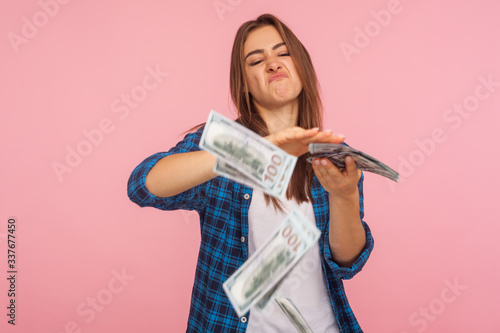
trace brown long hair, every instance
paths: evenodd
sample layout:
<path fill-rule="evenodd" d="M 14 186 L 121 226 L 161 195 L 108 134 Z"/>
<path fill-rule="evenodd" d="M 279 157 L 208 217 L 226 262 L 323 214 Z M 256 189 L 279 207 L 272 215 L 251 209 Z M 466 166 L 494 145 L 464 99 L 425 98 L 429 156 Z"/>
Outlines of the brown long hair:
<path fill-rule="evenodd" d="M 244 67 L 244 44 L 250 32 L 257 28 L 264 26 L 274 26 L 286 45 L 302 82 L 303 88 L 298 97 L 298 114 L 296 126 L 308 129 L 317 127 L 322 128 L 322 105 L 319 93 L 319 83 L 309 53 L 297 37 L 282 21 L 270 14 L 264 14 L 255 19 L 242 24 L 236 34 L 232 50 L 230 70 L 230 90 L 232 99 L 238 111 L 238 122 L 262 136 L 266 136 L 270 134 L 266 124 L 253 103 L 251 95 L 248 90 Z M 294 199 L 299 203 L 312 201 L 311 191 L 310 191 L 313 174 L 312 166 L 306 161 L 308 153 L 300 156 L 295 167 L 286 195 L 287 199 Z M 279 200 L 266 194 L 265 199 L 268 204 L 271 200 L 275 208 L 283 210 Z"/>
<path fill-rule="evenodd" d="M 262 14 L 255 20 L 247 21 L 241 25 L 236 34 L 232 50 L 230 69 L 230 87 L 231 97 L 238 113 L 237 122 L 252 130 L 262 136 L 270 135 L 267 125 L 256 109 L 248 90 L 244 67 L 244 44 L 250 32 L 257 28 L 264 26 L 274 26 L 277 30 L 287 47 L 302 83 L 303 88 L 298 97 L 298 114 L 296 126 L 308 129 L 317 127 L 322 129 L 322 118 L 323 110 L 319 92 L 319 83 L 309 53 L 297 37 L 282 21 L 270 14 Z M 299 156 L 286 193 L 286 199 L 294 199 L 299 203 L 313 201 L 311 193 L 311 184 L 314 173 L 311 165 L 306 161 L 309 153 Z M 275 209 L 283 211 L 282 203 L 274 197 L 265 194 L 266 204 L 272 202 Z M 204 125 L 204 123 L 187 130 L 187 133 Z"/>

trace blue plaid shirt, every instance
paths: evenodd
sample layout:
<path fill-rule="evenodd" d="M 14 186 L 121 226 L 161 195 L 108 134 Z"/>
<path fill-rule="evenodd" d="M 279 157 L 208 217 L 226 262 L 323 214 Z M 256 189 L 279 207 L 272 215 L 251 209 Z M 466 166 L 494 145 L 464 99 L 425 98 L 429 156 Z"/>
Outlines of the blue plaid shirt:
<path fill-rule="evenodd" d="M 146 176 L 152 167 L 162 158 L 169 155 L 200 150 L 198 144 L 204 127 L 193 133 L 187 134 L 183 140 L 167 152 L 157 153 L 146 159 L 134 169 L 128 181 L 128 194 L 130 199 L 142 207 L 149 206 L 164 210 L 184 209 L 197 211 L 200 217 L 201 241 L 187 328 L 187 332 L 245 332 L 250 311 L 243 318 L 238 317 L 223 290 L 222 285 L 248 258 L 248 211 L 252 196 L 252 188 L 237 183 L 222 177 L 217 177 L 172 197 L 164 198 L 157 197 L 149 193 L 145 185 Z M 340 267 L 333 261 L 329 243 L 329 206 L 328 193 L 324 190 L 315 176 L 312 185 L 313 206 L 317 225 L 322 234 L 319 240 L 320 255 L 328 291 L 336 319 L 342 333 L 362 331 L 349 305 L 343 286 L 342 280 L 351 278 L 363 268 L 373 248 L 373 240 L 368 224 L 362 222 L 366 232 L 366 244 L 360 255 L 351 267 Z M 360 216 L 362 221 L 364 214 L 363 205 L 362 176 L 358 184 L 360 196 Z"/>

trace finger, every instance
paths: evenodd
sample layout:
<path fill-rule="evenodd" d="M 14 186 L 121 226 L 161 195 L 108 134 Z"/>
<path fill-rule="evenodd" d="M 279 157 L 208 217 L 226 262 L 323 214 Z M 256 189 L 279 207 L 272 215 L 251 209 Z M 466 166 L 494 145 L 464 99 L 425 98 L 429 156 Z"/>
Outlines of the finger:
<path fill-rule="evenodd" d="M 338 134 L 333 134 L 332 132 L 328 131 L 323 131 L 319 132 L 314 136 L 309 139 L 309 143 L 334 143 L 339 144 L 343 142 L 345 138 L 345 136 Z"/>
<path fill-rule="evenodd" d="M 285 142 L 290 142 L 295 141 L 301 144 L 308 145 L 311 139 L 312 138 L 316 136 L 319 131 L 319 128 L 308 129 L 304 129 L 299 127 L 294 127 L 294 128 L 287 130 L 284 131 L 282 137 L 284 139 L 280 141 Z"/>
<path fill-rule="evenodd" d="M 321 162 L 318 158 L 319 165 L 317 164 L 313 164 L 313 170 L 320 183 L 325 190 L 329 192 L 333 191 L 337 186 L 337 182 L 332 176 L 325 166 L 321 164 Z"/>
<path fill-rule="evenodd" d="M 322 131 L 326 133 L 331 133 L 330 137 L 329 135 L 330 140 L 336 141 L 333 143 L 342 143 L 345 139 L 345 135 L 341 134 L 334 134 L 333 130 L 329 129 Z"/>
<path fill-rule="evenodd" d="M 315 135 L 319 130 L 319 128 L 307 129 L 307 130 L 300 127 L 294 127 L 281 131 L 280 133 L 283 138 L 289 140 L 299 140 L 307 137 L 311 137 Z"/>
<path fill-rule="evenodd" d="M 345 160 L 346 168 L 346 172 L 348 176 L 348 177 L 357 176 L 358 174 L 358 172 L 356 164 L 353 157 L 351 156 L 346 156 Z"/>
<path fill-rule="evenodd" d="M 307 138 L 317 140 L 324 140 L 325 138 L 329 138 L 333 137 L 336 141 L 344 140 L 342 139 L 346 137 L 342 135 L 333 135 L 333 132 L 331 130 L 325 131 L 320 131 L 319 128 L 304 129 L 299 127 L 293 127 L 295 128 L 285 130 L 284 133 L 289 139 L 298 139 L 298 140 Z M 328 142 L 332 139 L 327 139 Z"/>
<path fill-rule="evenodd" d="M 319 128 L 305 129 L 303 129 L 298 127 L 296 128 L 300 129 L 295 132 L 295 138 L 297 139 L 301 139 L 313 137 L 319 132 Z"/>
<path fill-rule="evenodd" d="M 320 159 L 316 158 L 312 161 L 313 170 L 316 176 L 324 188 L 326 188 L 328 182 L 326 178 L 327 174 L 323 167 L 321 167 L 321 163 Z"/>
<path fill-rule="evenodd" d="M 327 159 L 320 159 L 318 158 L 313 160 L 313 164 L 316 168 L 316 169 L 319 174 L 323 178 L 326 183 L 330 182 L 335 181 L 339 179 L 339 177 L 343 177 L 342 173 L 332 162 Z"/>
<path fill-rule="evenodd" d="M 322 167 L 326 174 L 325 176 L 331 178 L 336 181 L 343 177 L 343 172 L 337 167 L 329 160 L 324 158 L 320 162 Z"/>

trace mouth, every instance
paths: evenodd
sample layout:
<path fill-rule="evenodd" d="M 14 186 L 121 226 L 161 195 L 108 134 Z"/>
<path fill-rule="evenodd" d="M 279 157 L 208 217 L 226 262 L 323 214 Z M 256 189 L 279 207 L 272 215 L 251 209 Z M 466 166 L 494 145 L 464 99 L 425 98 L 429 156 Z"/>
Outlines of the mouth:
<path fill-rule="evenodd" d="M 285 78 L 289 78 L 287 77 L 289 76 L 284 73 L 279 73 L 272 75 L 269 79 L 269 83 L 270 83 L 277 80 Z"/>

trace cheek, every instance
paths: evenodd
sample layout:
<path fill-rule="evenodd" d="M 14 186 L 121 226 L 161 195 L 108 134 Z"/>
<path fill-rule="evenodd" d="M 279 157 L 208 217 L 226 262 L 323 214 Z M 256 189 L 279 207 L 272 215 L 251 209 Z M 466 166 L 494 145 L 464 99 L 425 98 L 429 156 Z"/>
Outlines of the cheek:
<path fill-rule="evenodd" d="M 289 60 L 291 61 L 287 64 L 287 67 L 289 71 L 293 76 L 295 80 L 299 81 L 301 85 L 302 85 L 297 69 L 294 64 L 293 61 Z"/>
<path fill-rule="evenodd" d="M 262 80 L 260 80 L 258 76 L 254 74 L 251 74 L 247 76 L 247 82 L 249 90 L 249 92 L 255 94 L 253 95 L 258 94 L 258 91 L 262 89 L 261 84 L 262 84 Z"/>

